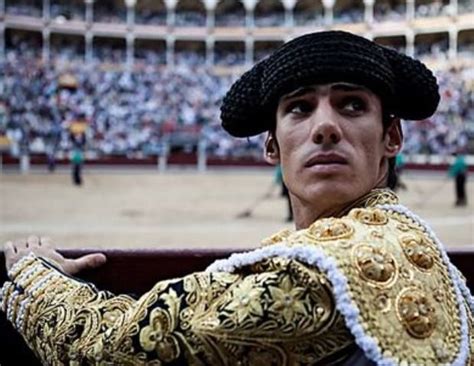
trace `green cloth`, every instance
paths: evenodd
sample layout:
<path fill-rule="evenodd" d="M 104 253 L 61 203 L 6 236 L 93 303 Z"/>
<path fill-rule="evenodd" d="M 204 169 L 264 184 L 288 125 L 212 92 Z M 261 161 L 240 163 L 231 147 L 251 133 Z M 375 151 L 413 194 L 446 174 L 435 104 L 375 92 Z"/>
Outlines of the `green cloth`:
<path fill-rule="evenodd" d="M 277 184 L 281 184 L 283 182 L 283 178 L 281 165 L 277 165 L 275 170 L 274 177 L 274 182 Z"/>
<path fill-rule="evenodd" d="M 404 166 L 405 162 L 404 160 L 405 160 L 402 154 L 397 154 L 396 156 L 395 163 L 395 167 L 398 168 L 402 168 Z"/>
<path fill-rule="evenodd" d="M 455 177 L 460 174 L 468 172 L 467 171 L 467 165 L 465 161 L 465 157 L 462 155 L 458 155 L 460 156 L 457 156 L 454 162 L 450 167 L 448 172 L 450 177 Z"/>
<path fill-rule="evenodd" d="M 74 164 L 82 164 L 83 160 L 84 160 L 83 156 L 83 152 L 79 150 L 74 150 L 72 153 L 71 162 Z"/>

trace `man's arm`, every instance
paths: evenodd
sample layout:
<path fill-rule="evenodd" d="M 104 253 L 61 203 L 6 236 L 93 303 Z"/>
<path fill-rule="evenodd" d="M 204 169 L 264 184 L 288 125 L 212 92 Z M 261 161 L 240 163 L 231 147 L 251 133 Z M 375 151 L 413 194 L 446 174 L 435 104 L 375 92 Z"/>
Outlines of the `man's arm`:
<path fill-rule="evenodd" d="M 276 260 L 250 268 L 246 273 L 235 274 L 223 273 L 196 273 L 179 279 L 161 282 L 138 300 L 125 296 L 113 296 L 99 291 L 92 285 L 73 278 L 59 271 L 45 260 L 32 255 L 21 260 L 10 271 L 11 282 L 4 284 L 2 308 L 42 361 L 49 364 L 109 362 L 116 364 L 141 364 L 147 362 L 162 364 L 235 364 L 240 361 L 258 365 L 258 359 L 274 360 L 276 364 L 284 364 L 291 360 L 302 362 L 308 357 L 321 358 L 338 352 L 353 345 L 352 339 L 339 316 L 335 313 L 330 290 L 320 274 L 294 261 Z M 337 323 L 329 335 L 323 333 Z M 326 341 L 332 348 L 324 345 Z"/>

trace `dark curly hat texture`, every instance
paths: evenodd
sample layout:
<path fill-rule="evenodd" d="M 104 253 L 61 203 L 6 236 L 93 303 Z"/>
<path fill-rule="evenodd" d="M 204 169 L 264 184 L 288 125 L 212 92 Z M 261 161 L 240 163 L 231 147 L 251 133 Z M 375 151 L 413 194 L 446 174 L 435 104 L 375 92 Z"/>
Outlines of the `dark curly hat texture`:
<path fill-rule="evenodd" d="M 284 44 L 271 55 L 255 65 L 235 82 L 225 96 L 221 108 L 221 119 L 223 128 L 235 137 L 246 137 L 256 135 L 268 130 L 274 122 L 279 99 L 284 95 L 303 86 L 336 82 L 349 82 L 367 87 L 381 98 L 385 110 L 403 119 L 416 120 L 427 118 L 435 112 L 440 98 L 436 79 L 431 71 L 421 62 L 359 36 L 344 31 L 327 31 L 304 35 Z"/>

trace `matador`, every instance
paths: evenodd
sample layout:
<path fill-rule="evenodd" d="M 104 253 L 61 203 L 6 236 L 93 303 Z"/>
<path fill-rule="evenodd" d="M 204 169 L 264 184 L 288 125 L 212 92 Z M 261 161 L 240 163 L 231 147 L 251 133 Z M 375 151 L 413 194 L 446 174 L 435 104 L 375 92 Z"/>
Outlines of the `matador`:
<path fill-rule="evenodd" d="M 330 31 L 307 34 L 286 43 L 269 56 L 256 64 L 236 81 L 223 99 L 221 114 L 223 128 L 237 138 L 267 133 L 264 156 L 270 164 L 281 164 L 283 179 L 289 191 L 296 226 L 294 230 L 283 230 L 263 240 L 259 248 L 216 261 L 205 271 L 158 283 L 139 299 L 98 290 L 94 285 L 72 276 L 71 263 L 37 237 L 6 243 L 5 253 L 10 280 L 2 287 L 1 306 L 10 321 L 43 363 L 50 365 L 461 365 L 472 365 L 474 353 L 473 298 L 462 275 L 450 261 L 442 244 L 433 231 L 421 218 L 404 206 L 390 189 L 394 181 L 394 163 L 404 141 L 400 120 L 420 120 L 433 115 L 439 103 L 438 85 L 433 73 L 421 62 L 359 36 L 341 31 Z"/>

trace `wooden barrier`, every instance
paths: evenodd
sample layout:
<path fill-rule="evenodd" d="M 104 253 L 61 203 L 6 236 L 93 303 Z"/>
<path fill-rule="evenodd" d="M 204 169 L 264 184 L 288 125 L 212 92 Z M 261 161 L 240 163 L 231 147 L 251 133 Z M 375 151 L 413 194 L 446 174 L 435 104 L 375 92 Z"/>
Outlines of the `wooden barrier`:
<path fill-rule="evenodd" d="M 135 251 L 111 250 L 101 250 L 108 258 L 107 264 L 97 270 L 81 273 L 81 279 L 95 283 L 99 289 L 105 289 L 115 293 L 129 294 L 135 296 L 139 296 L 150 289 L 158 281 L 182 276 L 197 271 L 203 270 L 216 259 L 227 257 L 232 251 L 227 250 L 223 251 L 191 250 L 184 251 L 174 250 L 139 250 Z M 19 335 L 6 320 L 4 313 L 0 312 L 0 365 L 4 366 L 11 365 L 40 365 Z M 451 260 L 467 278 L 470 289 L 474 293 L 474 249 L 472 250 L 453 250 L 449 252 Z M 88 250 L 68 250 L 63 252 L 65 256 L 74 258 L 92 252 Z M 8 279 L 5 270 L 3 253 L 0 252 L 0 285 Z"/>

